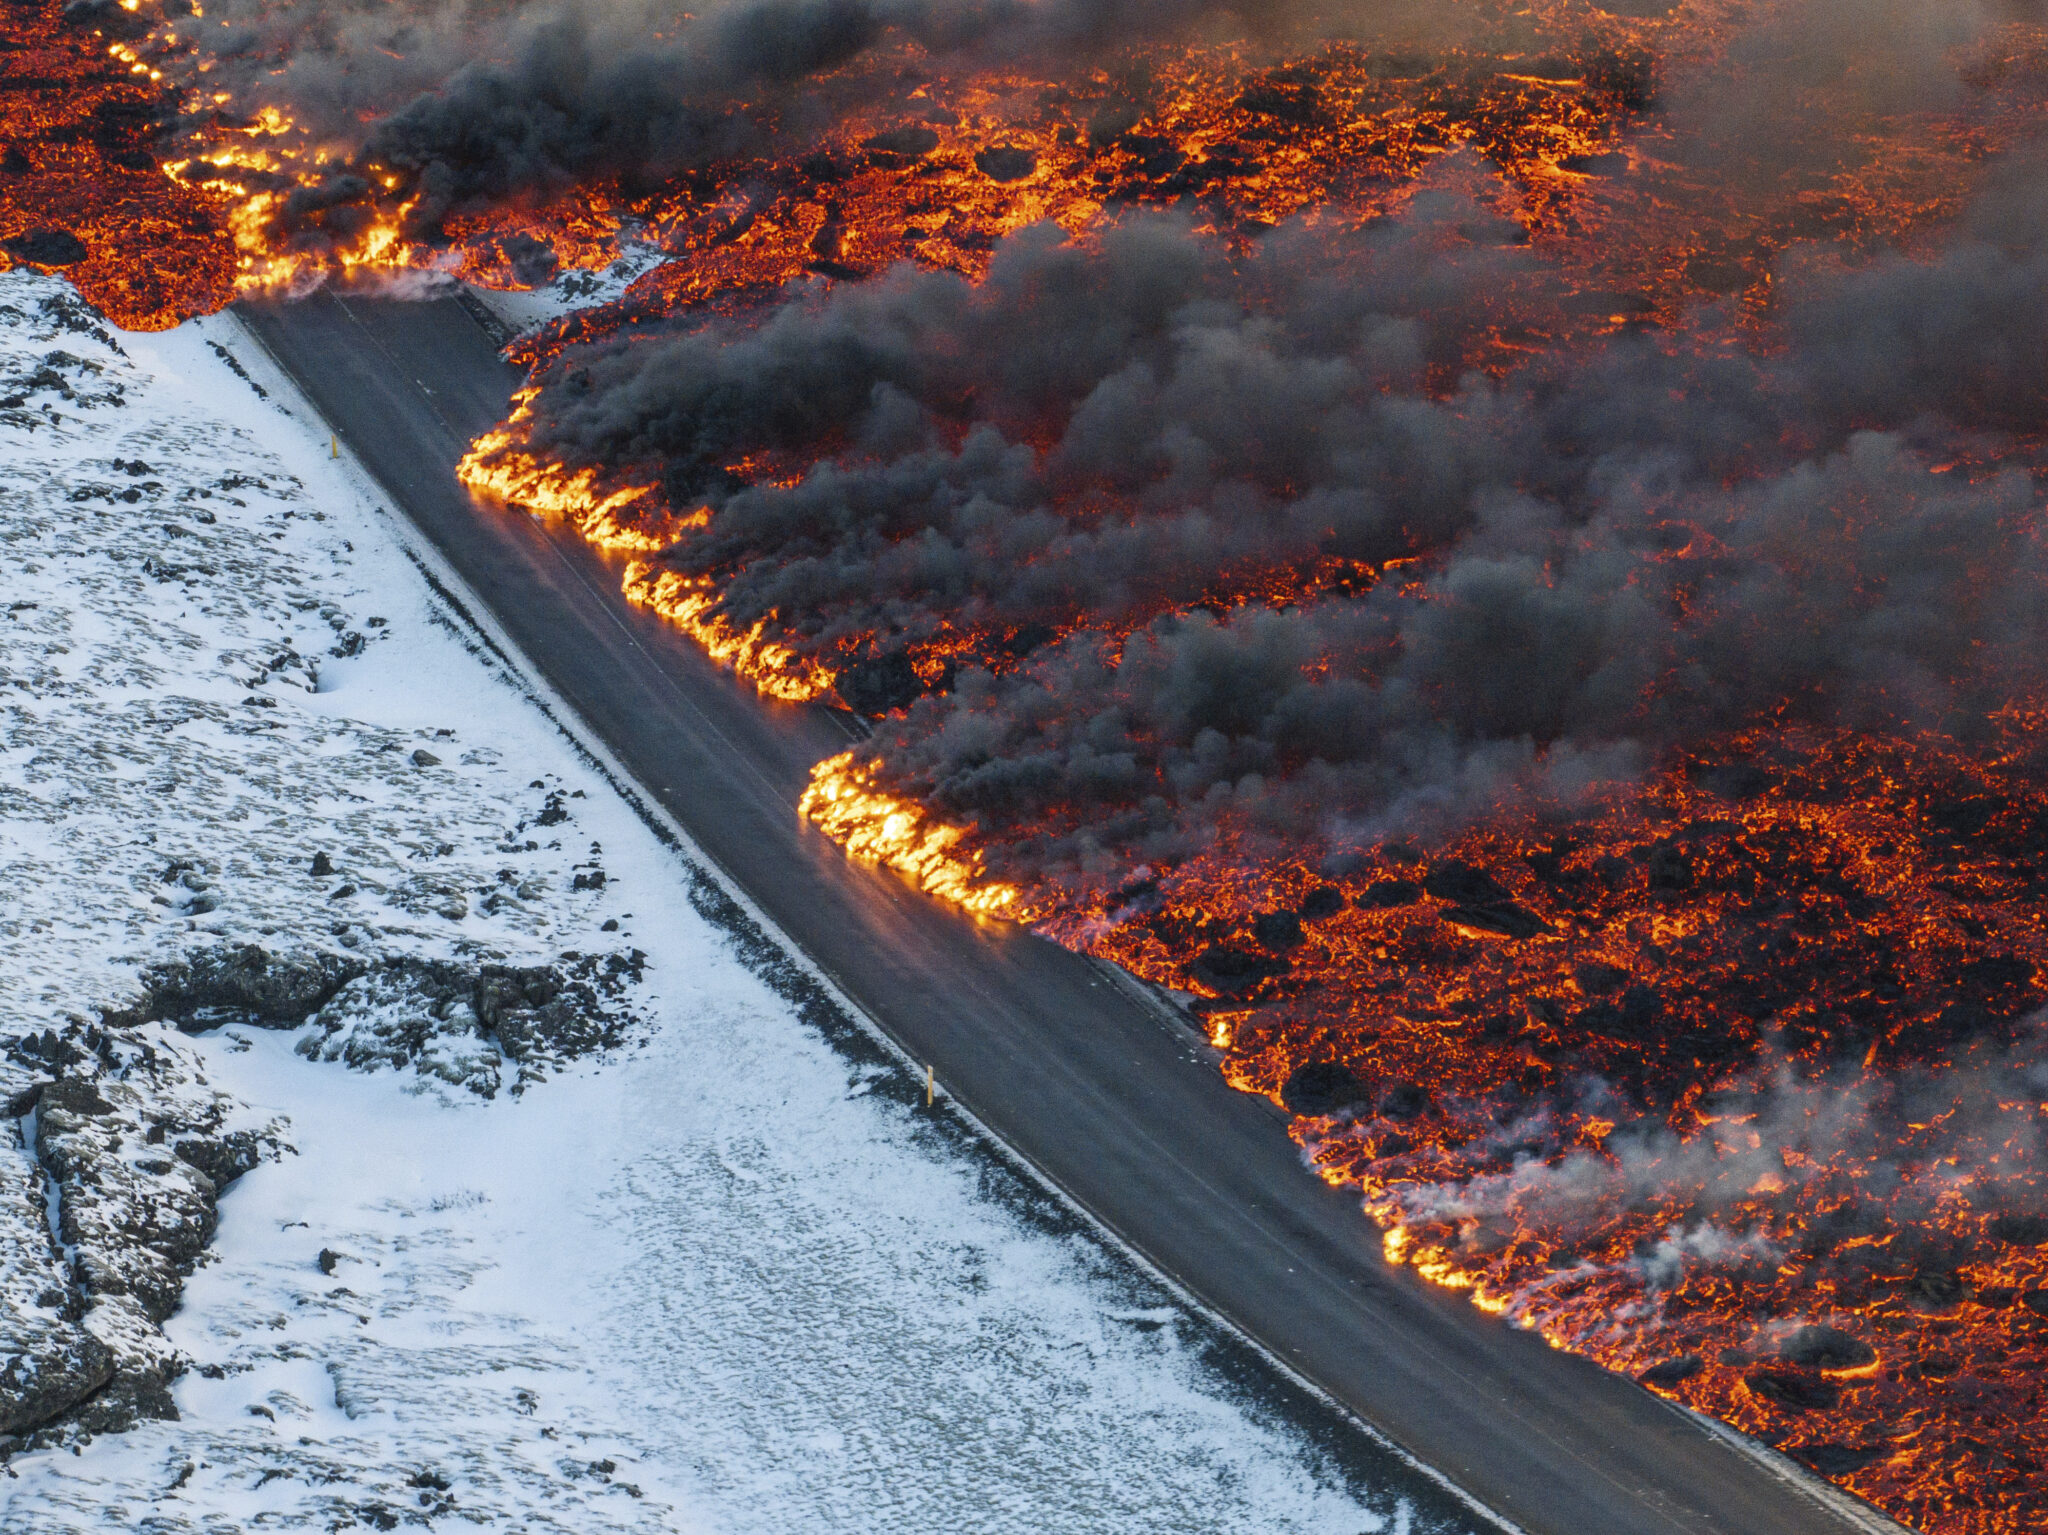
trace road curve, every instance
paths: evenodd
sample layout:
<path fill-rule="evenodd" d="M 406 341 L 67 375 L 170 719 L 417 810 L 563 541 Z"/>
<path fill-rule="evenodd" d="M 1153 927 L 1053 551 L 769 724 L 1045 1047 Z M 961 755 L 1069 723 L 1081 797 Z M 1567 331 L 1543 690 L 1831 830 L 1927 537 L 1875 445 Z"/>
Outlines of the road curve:
<path fill-rule="evenodd" d="M 474 501 L 451 472 L 467 441 L 502 418 L 517 378 L 471 311 L 454 300 L 408 303 L 322 293 L 298 303 L 244 305 L 242 320 L 492 613 L 533 666 L 718 865 L 809 958 L 916 1059 L 932 1063 L 942 1087 L 1131 1246 L 1333 1398 L 1530 1535 L 1833 1535 L 1891 1527 L 1759 1462 L 1649 1392 L 1512 1328 L 1386 1262 L 1357 1202 L 1307 1174 L 1272 1107 L 1228 1088 L 1196 1040 L 1087 960 L 1008 925 L 978 923 L 919 895 L 893 876 L 851 862 L 795 813 L 812 764 L 849 744 L 849 725 L 831 710 L 763 702 L 662 621 L 623 602 L 617 568 L 569 533 Z"/>

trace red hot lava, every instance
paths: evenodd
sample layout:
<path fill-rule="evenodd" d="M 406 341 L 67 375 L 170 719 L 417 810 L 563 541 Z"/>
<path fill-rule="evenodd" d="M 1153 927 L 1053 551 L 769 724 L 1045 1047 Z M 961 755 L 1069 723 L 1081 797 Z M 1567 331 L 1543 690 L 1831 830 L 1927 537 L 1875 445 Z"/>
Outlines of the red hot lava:
<path fill-rule="evenodd" d="M 432 10 L 323 33 L 287 6 L 227 18 L 94 10 L 66 23 L 76 123 L 98 89 L 159 92 L 125 148 L 185 239 L 233 239 L 243 287 L 409 268 L 522 287 L 631 249 L 659 260 L 620 297 L 523 339 L 533 382 L 463 468 L 478 489 L 575 524 L 626 559 L 625 584 L 778 699 L 833 699 L 879 722 L 871 743 L 819 767 L 803 809 L 835 838 L 977 912 L 1027 922 L 1188 995 L 1235 1085 L 1282 1102 L 1315 1171 L 1359 1192 L 1393 1259 L 1767 1441 L 1923 1530 L 1970 1535 L 2034 1528 L 2048 1493 L 2039 1386 L 2048 1336 L 2044 694 L 2048 559 L 2035 461 L 2048 407 L 2048 227 L 2038 154 L 2048 37 L 2019 14 L 1956 21 L 1889 4 L 1559 4 L 1277 20 L 1256 39 L 1197 5 L 1106 40 L 1054 2 L 947 27 L 846 6 L 640 17 L 629 48 L 565 10 L 487 47 Z M 7 216 L 125 256 L 135 299 L 93 292 L 123 322 L 150 323 L 221 302 L 218 260 L 180 288 L 168 238 L 100 235 L 119 200 L 44 186 Z"/>

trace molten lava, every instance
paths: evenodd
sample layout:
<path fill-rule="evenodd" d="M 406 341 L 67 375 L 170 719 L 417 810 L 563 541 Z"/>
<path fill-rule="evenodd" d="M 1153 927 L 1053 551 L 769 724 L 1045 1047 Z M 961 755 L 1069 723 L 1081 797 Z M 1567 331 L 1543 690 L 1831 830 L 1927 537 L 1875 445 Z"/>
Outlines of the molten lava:
<path fill-rule="evenodd" d="M 615 164 L 462 196 L 417 139 L 324 127 L 257 76 L 224 94 L 197 9 L 17 7 L 9 22 L 0 249 L 70 273 L 122 324 L 163 325 L 249 290 L 410 270 L 516 289 L 635 250 L 659 260 L 620 296 L 527 334 L 513 348 L 533 380 L 461 465 L 470 486 L 623 555 L 626 596 L 668 617 L 774 700 L 836 700 L 879 722 L 874 740 L 818 766 L 801 811 L 839 844 L 980 915 L 1023 921 L 1184 995 L 1236 1086 L 1285 1105 L 1306 1159 L 1383 1227 L 1388 1257 L 1767 1442 L 1936 1535 L 2017 1535 L 2048 1503 L 2048 1036 L 2048 741 L 2036 677 L 2044 520 L 2031 479 L 2048 416 L 2023 379 L 1893 410 L 1860 387 L 1883 356 L 1816 372 L 1814 335 L 1864 334 L 1855 302 L 1801 309 L 1792 290 L 1941 249 L 1984 172 L 2037 137 L 2048 113 L 2048 34 L 2017 20 L 1894 49 L 1834 35 L 1803 6 L 1554 4 L 1469 9 L 1456 35 L 1409 48 L 1352 39 L 1298 47 L 1136 37 L 1100 57 L 958 59 L 902 36 L 706 110 L 705 150 L 655 175 Z M 1571 705 L 1543 715 L 1515 662 L 1591 612 L 1655 614 L 1618 638 L 1575 629 Z M 1336 729 L 1368 697 L 1492 730 L 1466 758 L 1415 732 Z M 1492 648 L 1465 672 L 1401 674 L 1402 659 L 1470 623 Z M 606 409 L 664 382 L 652 358 L 696 379 L 673 420 Z M 1248 446 L 1202 412 L 1202 386 L 1237 367 Z M 1121 272 L 1184 288 L 1154 335 Z M 1026 366 L 1015 354 L 1089 305 L 1102 322 Z M 1507 620 L 1513 582 L 1550 604 L 1522 631 Z M 1316 286 L 1385 289 L 1371 312 L 1347 311 Z M 1272 695 L 1288 730 L 1227 724 Z M 1258 418 L 1261 396 L 1307 380 L 1300 407 Z M 2017 238 L 1995 220 L 1979 235 L 1985 272 Z M 1129 445 L 1110 428 L 1185 413 Z M 1914 387 L 1948 387 L 1938 356 Z"/>
<path fill-rule="evenodd" d="M 131 45 L 150 30 L 132 11 L 111 5 L 87 18 L 61 0 L 35 0 L 9 7 L 0 57 L 0 260 L 66 274 L 90 302 L 124 328 L 155 331 L 225 306 L 235 293 L 236 258 L 226 200 L 172 181 L 162 170 L 157 150 L 177 119 L 176 93 Z"/>

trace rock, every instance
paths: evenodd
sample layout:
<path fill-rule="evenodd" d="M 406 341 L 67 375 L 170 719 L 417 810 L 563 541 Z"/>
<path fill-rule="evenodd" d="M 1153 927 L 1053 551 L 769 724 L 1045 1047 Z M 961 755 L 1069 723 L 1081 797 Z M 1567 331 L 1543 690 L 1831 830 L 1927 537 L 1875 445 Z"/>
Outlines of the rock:
<path fill-rule="evenodd" d="M 1987 1224 L 1987 1233 L 1993 1240 L 2011 1245 L 2034 1247 L 2048 1245 L 2048 1217 L 2007 1212 L 1996 1216 Z"/>
<path fill-rule="evenodd" d="M 76 1078 L 64 1077 L 48 1083 L 43 1088 L 38 1106 L 43 1120 L 56 1113 L 87 1117 L 103 1116 L 112 1112 L 113 1107 L 90 1082 Z"/>
<path fill-rule="evenodd" d="M 1305 935 L 1301 921 L 1294 913 L 1280 911 L 1259 914 L 1252 919 L 1253 936 L 1261 946 L 1276 953 L 1282 953 L 1298 947 L 1305 941 Z"/>
<path fill-rule="evenodd" d="M 1260 84 L 1247 89 L 1237 98 L 1236 105 L 1245 111 L 1272 117 L 1295 124 L 1306 124 L 1315 120 L 1320 104 L 1319 92 L 1313 84 Z"/>
<path fill-rule="evenodd" d="M 1797 1413 L 1830 1410 L 1839 1400 L 1839 1389 L 1830 1381 L 1794 1371 L 1763 1368 L 1751 1371 L 1743 1380 L 1744 1387 L 1755 1397 L 1784 1411 Z"/>
<path fill-rule="evenodd" d="M 22 1434 L 53 1420 L 105 1385 L 116 1368 L 112 1352 L 65 1313 L 75 1298 L 49 1229 L 42 1170 L 29 1158 L 16 1126 L 0 1126 L 0 1434 Z"/>
<path fill-rule="evenodd" d="M 1479 868 L 1457 860 L 1446 860 L 1431 868 L 1423 883 L 1424 891 L 1430 896 L 1457 906 L 1486 907 L 1509 901 L 1510 893 L 1494 876 Z"/>
<path fill-rule="evenodd" d="M 940 135 L 928 127 L 920 125 L 906 125 L 870 136 L 862 144 L 863 148 L 884 159 L 915 160 L 928 154 L 940 144 Z"/>
<path fill-rule="evenodd" d="M 1906 1296 L 1923 1310 L 1947 1310 L 1968 1297 L 1968 1287 L 1958 1274 L 1949 1269 L 1929 1267 L 1916 1271 L 1905 1287 Z"/>
<path fill-rule="evenodd" d="M 1860 1369 L 1876 1363 L 1879 1355 L 1868 1343 L 1840 1329 L 1823 1325 L 1807 1325 L 1794 1330 L 1779 1341 L 1775 1356 L 1798 1366 L 1828 1370 Z"/>
<path fill-rule="evenodd" d="M 615 1046 L 623 1040 L 626 1013 L 616 1000 L 640 976 L 645 956 L 637 949 L 629 955 L 569 955 L 562 966 L 473 965 L 415 958 L 396 958 L 348 983 L 315 1017 L 321 1032 L 302 1039 L 296 1049 L 314 1059 L 341 1062 L 359 1069 L 408 1068 L 492 1098 L 502 1084 L 504 1061 L 561 1061 Z"/>
<path fill-rule="evenodd" d="M 441 759 L 424 749 L 417 749 L 411 755 L 411 761 L 416 767 L 425 768 L 441 765 Z"/>
<path fill-rule="evenodd" d="M 1694 763 L 1687 768 L 1687 776 L 1694 784 L 1724 799 L 1739 801 L 1755 798 L 1776 786 L 1777 776 L 1758 764 L 1738 760 L 1719 763 Z M 1743 262 L 1708 256 L 1705 261 L 1723 261 L 1735 287 L 1746 286 L 1750 278 L 1749 268 Z M 1688 262 L 1687 279 L 1715 291 L 1731 291 L 1716 286 L 1714 281 L 1701 282 L 1692 275 L 1693 262 Z"/>
<path fill-rule="evenodd" d="M 1288 967 L 1284 961 L 1221 944 L 1213 944 L 1203 950 L 1189 966 L 1195 977 L 1221 993 L 1237 996 L 1248 995 L 1267 979 L 1286 972 Z"/>
<path fill-rule="evenodd" d="M 527 289 L 537 289 L 552 281 L 560 266 L 559 258 L 550 245 L 523 231 L 517 231 L 504 237 L 498 245 L 512 272 L 515 281 Z"/>
<path fill-rule="evenodd" d="M 1630 161 L 1625 153 L 1616 151 L 1596 154 L 1581 154 L 1564 157 L 1559 163 L 1563 169 L 1582 175 L 1600 177 L 1614 176 L 1626 173 L 1630 167 Z"/>
<path fill-rule="evenodd" d="M 1513 939 L 1524 939 L 1548 930 L 1547 924 L 1532 912 L 1512 901 L 1485 906 L 1454 906 L 1445 908 L 1442 914 L 1443 920 L 1463 929 Z"/>
<path fill-rule="evenodd" d="M 1635 1043 L 1647 1043 L 1655 1038 L 1663 1015 L 1663 1000 L 1653 988 L 1637 984 L 1629 986 L 1619 999 L 1612 1001 L 1596 1001 L 1579 1010 L 1573 1020 L 1574 1030 L 1585 1035 L 1599 1035 Z"/>
<path fill-rule="evenodd" d="M 1650 845 L 1647 851 L 1646 864 L 1649 886 L 1652 891 L 1677 892 L 1690 888 L 1693 879 L 1691 860 L 1685 850 L 1672 838 L 1666 837 Z"/>
<path fill-rule="evenodd" d="M 134 1089 L 107 1084 L 103 1093 L 120 1100 L 121 1116 L 115 1120 L 113 1103 L 94 1113 L 61 1108 L 58 1094 L 47 1090 L 38 1109 L 35 1148 L 41 1166 L 59 1181 L 58 1234 L 76 1250 L 75 1267 L 85 1289 L 95 1297 L 132 1297 L 149 1323 L 162 1323 L 176 1307 L 183 1283 L 214 1233 L 217 1189 L 210 1177 L 187 1163 L 165 1159 L 139 1164 L 121 1156 L 124 1124 L 132 1128 L 141 1117 Z"/>
<path fill-rule="evenodd" d="M 1912 1363 L 1911 1373 L 1918 1378 L 1947 1379 L 1955 1375 L 1962 1367 L 1963 1361 L 1958 1355 L 1942 1350 L 1933 1350 L 1922 1354 Z"/>
<path fill-rule="evenodd" d="M 1298 916 L 1304 921 L 1320 921 L 1335 915 L 1343 910 L 1346 904 L 1343 892 L 1335 887 L 1325 886 L 1310 892 L 1297 909 Z"/>
<path fill-rule="evenodd" d="M 312 858 L 309 872 L 312 877 L 321 878 L 333 875 L 336 871 L 327 851 L 321 850 L 315 852 Z"/>
<path fill-rule="evenodd" d="M 149 967 L 142 974 L 144 997 L 139 1005 L 109 1015 L 109 1023 L 165 1018 L 190 1031 L 204 1030 L 230 1018 L 267 1026 L 294 1026 L 319 1009 L 347 982 L 363 972 L 364 964 L 352 958 L 316 951 L 278 957 L 254 944 L 221 946 L 186 959 Z"/>
<path fill-rule="evenodd" d="M 346 1255 L 324 1247 L 317 1255 L 316 1263 L 321 1273 L 331 1277 L 335 1272 L 339 1262 L 343 1261 Z"/>
<path fill-rule="evenodd" d="M 223 1190 L 261 1163 L 262 1151 L 258 1138 L 252 1131 L 238 1131 L 216 1136 L 190 1136 L 176 1141 L 172 1147 L 174 1155 L 207 1176 L 218 1190 Z"/>
<path fill-rule="evenodd" d="M 1589 962 L 1578 965 L 1574 971 L 1574 978 L 1583 993 L 1589 996 L 1608 996 L 1621 989 L 1628 983 L 1630 976 L 1627 970 L 1600 962 Z"/>
<path fill-rule="evenodd" d="M 170 1386 L 183 1365 L 161 1328 L 214 1233 L 219 1187 L 278 1149 L 274 1130 L 227 1128 L 239 1105 L 204 1084 L 195 1062 L 157 1025 L 73 1025 L 57 1041 L 29 1035 L 10 1043 L 10 1055 L 31 1039 L 37 1056 L 66 1061 L 38 1095 L 32 1160 L 17 1125 L 5 1127 L 12 1144 L 0 1143 L 0 1433 L 15 1435 L 14 1446 L 77 1444 L 83 1436 L 128 1428 L 142 1419 L 176 1417 Z M 55 1185 L 55 1202 L 44 1205 L 45 1179 Z"/>
<path fill-rule="evenodd" d="M 1660 1362 L 1639 1373 L 1635 1379 L 1648 1386 L 1671 1388 L 1700 1373 L 1704 1366 L 1703 1358 L 1697 1353 L 1686 1353 Z"/>
<path fill-rule="evenodd" d="M 0 247 L 21 262 L 44 267 L 63 267 L 85 261 L 91 252 L 74 234 L 66 230 L 44 227 L 1 240 Z"/>
<path fill-rule="evenodd" d="M 1303 1064 L 1290 1074 L 1281 1090 L 1282 1104 L 1293 1114 L 1312 1117 L 1328 1115 L 1365 1103 L 1370 1099 L 1367 1087 L 1350 1068 L 1339 1062 L 1320 1061 Z"/>
<path fill-rule="evenodd" d="M 979 171 L 990 179 L 1003 184 L 1028 178 L 1036 170 L 1036 156 L 1031 150 L 1018 146 L 998 145 L 983 149 L 974 156 L 974 164 Z"/>
<path fill-rule="evenodd" d="M 1145 115 L 1142 106 L 1127 100 L 1109 102 L 1097 110 L 1090 118 L 1087 125 L 1087 135 L 1090 145 L 1098 149 L 1106 147 L 1120 139 L 1139 123 Z"/>
<path fill-rule="evenodd" d="M 0 1338 L 0 1434 L 21 1434 L 49 1423 L 106 1385 L 116 1370 L 113 1353 L 103 1342 L 77 1327 L 53 1321 L 44 1329 L 9 1328 Z"/>

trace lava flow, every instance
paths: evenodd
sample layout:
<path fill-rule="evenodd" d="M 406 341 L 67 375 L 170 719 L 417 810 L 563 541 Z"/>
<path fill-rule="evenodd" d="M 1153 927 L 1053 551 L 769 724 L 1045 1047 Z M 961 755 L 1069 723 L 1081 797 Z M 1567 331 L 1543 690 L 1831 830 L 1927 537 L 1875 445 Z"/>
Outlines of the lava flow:
<path fill-rule="evenodd" d="M 955 16 L 766 6 L 635 18 L 631 46 L 574 10 L 547 10 L 487 47 L 438 10 L 324 32 L 286 6 L 234 15 L 230 49 L 189 18 L 126 10 L 120 68 L 177 97 L 150 194 L 231 237 L 243 289 L 405 272 L 586 294 L 615 257 L 644 275 L 514 344 L 532 380 L 461 468 L 478 492 L 572 525 L 619 559 L 627 596 L 666 615 L 774 700 L 834 702 L 877 722 L 872 740 L 818 767 L 802 812 L 842 845 L 983 916 L 1022 921 L 1183 994 L 1236 1086 L 1284 1104 L 1309 1165 L 1359 1195 L 1394 1260 L 1751 1434 L 1937 1535 L 2015 1535 L 2048 1509 L 2048 1145 L 2048 651 L 2048 525 L 2036 479 L 2048 430 L 2048 34 L 2018 6 L 1956 19 L 1881 0 L 1500 5 L 1273 16 L 1257 37 L 1208 6 L 1160 7 L 1116 39 L 1049 1 Z M 44 189 L 34 217 L 97 250 L 98 206 Z M 109 312 L 136 323 L 222 301 L 211 274 L 171 300 Z"/>

